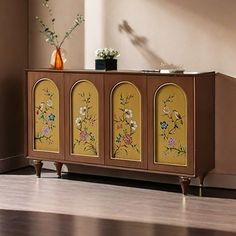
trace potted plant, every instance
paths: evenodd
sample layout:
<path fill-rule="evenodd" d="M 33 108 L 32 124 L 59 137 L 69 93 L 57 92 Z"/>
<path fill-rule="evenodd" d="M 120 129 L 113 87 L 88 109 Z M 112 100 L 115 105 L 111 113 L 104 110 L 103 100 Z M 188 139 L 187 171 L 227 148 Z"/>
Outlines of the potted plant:
<path fill-rule="evenodd" d="M 119 52 L 116 50 L 112 48 L 105 48 L 101 49 L 97 49 L 96 52 L 97 59 L 95 61 L 95 69 L 98 70 L 107 70 L 105 71 L 112 70 L 117 70 L 117 59 L 114 59 L 119 56 L 120 56 Z"/>
<path fill-rule="evenodd" d="M 51 26 L 47 25 L 40 17 L 36 16 L 36 21 L 37 19 L 41 27 L 41 33 L 45 34 L 46 40 L 46 42 L 50 44 L 55 47 L 55 49 L 52 55 L 51 62 L 51 66 L 55 69 L 63 69 L 63 67 L 65 60 L 61 51 L 61 48 L 66 39 L 70 37 L 73 31 L 84 22 L 84 18 L 81 14 L 77 14 L 72 26 L 65 32 L 64 36 L 60 40 L 58 35 L 55 31 L 54 24 L 55 26 L 55 19 L 53 16 L 53 12 L 50 6 L 50 0 L 41 0 L 42 2 L 43 7 L 45 7 L 48 11 L 51 18 Z"/>

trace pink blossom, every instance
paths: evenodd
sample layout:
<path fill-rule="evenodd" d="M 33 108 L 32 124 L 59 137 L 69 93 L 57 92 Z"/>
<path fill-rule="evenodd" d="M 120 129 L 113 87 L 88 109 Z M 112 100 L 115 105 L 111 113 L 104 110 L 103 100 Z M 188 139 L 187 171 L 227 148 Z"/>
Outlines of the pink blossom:
<path fill-rule="evenodd" d="M 172 138 L 169 138 L 168 142 L 168 146 L 172 148 L 174 147 L 176 143 L 175 139 L 171 137 Z"/>
<path fill-rule="evenodd" d="M 163 111 L 166 115 L 167 114 L 170 112 L 170 109 L 166 106 L 164 106 Z"/>
<path fill-rule="evenodd" d="M 50 134 L 50 128 L 48 127 L 44 127 L 42 131 L 44 136 L 49 136 Z"/>
<path fill-rule="evenodd" d="M 131 136 L 129 134 L 125 134 L 123 138 L 124 141 L 126 145 L 128 145 L 132 144 L 133 141 Z"/>
<path fill-rule="evenodd" d="M 80 134 L 80 138 L 84 143 L 86 140 L 88 135 L 86 131 L 84 130 L 85 131 L 81 131 Z"/>

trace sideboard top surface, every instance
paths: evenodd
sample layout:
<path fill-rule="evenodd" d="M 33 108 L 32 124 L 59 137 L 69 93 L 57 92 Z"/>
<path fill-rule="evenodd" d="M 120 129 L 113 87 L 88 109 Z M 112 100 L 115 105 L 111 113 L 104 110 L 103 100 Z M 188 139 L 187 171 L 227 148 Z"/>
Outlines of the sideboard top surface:
<path fill-rule="evenodd" d="M 128 74 L 139 75 L 158 76 L 188 76 L 186 77 L 192 76 L 196 76 L 209 75 L 209 74 L 213 75 L 216 73 L 214 72 L 193 72 L 175 73 L 166 73 L 154 72 L 150 72 L 139 70 L 123 70 L 111 71 L 97 70 L 87 69 L 81 70 L 62 70 L 44 69 L 26 69 L 26 72 L 41 72 L 60 73 L 88 73 L 107 74 Z"/>

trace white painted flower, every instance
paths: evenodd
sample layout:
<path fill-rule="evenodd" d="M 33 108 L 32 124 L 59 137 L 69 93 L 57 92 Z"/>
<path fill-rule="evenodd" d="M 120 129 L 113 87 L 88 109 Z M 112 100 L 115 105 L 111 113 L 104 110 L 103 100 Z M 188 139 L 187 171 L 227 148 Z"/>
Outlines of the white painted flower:
<path fill-rule="evenodd" d="M 126 118 L 130 119 L 128 118 L 132 118 L 133 114 L 132 115 L 132 110 L 128 109 L 125 109 L 125 112 Z"/>
<path fill-rule="evenodd" d="M 44 103 L 41 103 L 39 107 L 39 110 L 42 111 L 44 107 Z"/>
<path fill-rule="evenodd" d="M 53 103 L 51 99 L 49 99 L 46 104 L 47 104 L 48 107 L 50 107 L 54 104 Z"/>
<path fill-rule="evenodd" d="M 170 109 L 166 106 L 164 106 L 163 111 L 166 115 L 167 114 L 170 112 Z"/>
<path fill-rule="evenodd" d="M 84 106 L 85 107 L 80 107 L 80 114 L 84 116 L 86 115 L 87 108 Z"/>
<path fill-rule="evenodd" d="M 137 126 L 138 128 L 136 121 L 131 120 L 130 122 L 130 126 L 133 131 L 136 130 Z"/>
<path fill-rule="evenodd" d="M 79 126 L 81 125 L 82 118 L 81 117 L 77 117 L 75 120 L 76 125 Z"/>

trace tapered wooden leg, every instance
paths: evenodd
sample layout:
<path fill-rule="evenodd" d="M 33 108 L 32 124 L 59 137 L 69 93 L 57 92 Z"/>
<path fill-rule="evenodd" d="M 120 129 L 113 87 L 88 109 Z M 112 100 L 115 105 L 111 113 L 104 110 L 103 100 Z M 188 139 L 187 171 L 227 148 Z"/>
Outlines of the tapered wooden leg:
<path fill-rule="evenodd" d="M 59 178 L 61 178 L 61 171 L 63 164 L 64 163 L 58 162 L 54 162 L 54 166 L 55 165 L 58 177 Z"/>
<path fill-rule="evenodd" d="M 41 176 L 41 172 L 43 164 L 41 160 L 35 160 L 34 162 L 34 166 L 36 173 L 36 175 L 39 179 Z"/>
<path fill-rule="evenodd" d="M 183 194 L 186 195 L 188 194 L 189 186 L 191 179 L 188 177 L 181 176 L 180 179 L 180 180 L 182 191 Z"/>
<path fill-rule="evenodd" d="M 204 174 L 199 175 L 200 188 L 201 186 L 202 188 L 204 184 L 204 180 L 206 176 L 205 172 Z"/>

